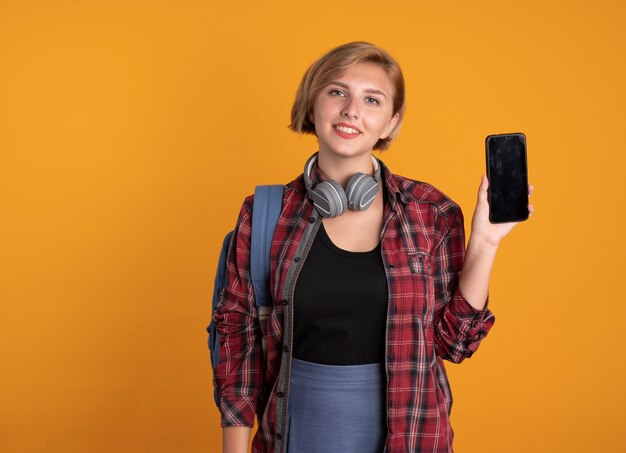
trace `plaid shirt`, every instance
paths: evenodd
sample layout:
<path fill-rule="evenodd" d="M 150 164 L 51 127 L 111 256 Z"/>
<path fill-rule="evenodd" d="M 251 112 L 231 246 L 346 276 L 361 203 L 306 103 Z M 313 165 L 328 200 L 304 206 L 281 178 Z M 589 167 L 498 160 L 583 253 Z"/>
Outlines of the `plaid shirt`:
<path fill-rule="evenodd" d="M 385 201 L 381 248 L 388 285 L 388 311 L 386 323 L 387 433 L 385 452 L 452 452 L 453 433 L 449 420 L 452 398 L 442 359 L 458 363 L 471 356 L 494 322 L 494 317 L 488 309 L 476 310 L 463 298 L 457 287 L 465 249 L 463 216 L 460 207 L 432 186 L 393 174 L 382 164 L 387 196 Z M 221 395 L 222 426 L 253 426 L 255 415 L 259 417 L 259 428 L 254 438 L 252 451 L 259 453 L 285 453 L 286 416 L 293 338 L 293 287 L 321 219 L 308 199 L 301 175 L 285 187 L 282 211 L 275 232 L 271 253 L 271 287 L 274 303 L 267 325 L 267 358 L 263 356 L 260 330 L 249 271 L 252 197 L 246 198 L 236 226 L 228 257 L 228 284 L 214 317 L 221 339 L 220 361 L 214 375 L 214 382 Z M 320 173 L 314 170 L 311 175 L 315 184 L 320 181 Z"/>

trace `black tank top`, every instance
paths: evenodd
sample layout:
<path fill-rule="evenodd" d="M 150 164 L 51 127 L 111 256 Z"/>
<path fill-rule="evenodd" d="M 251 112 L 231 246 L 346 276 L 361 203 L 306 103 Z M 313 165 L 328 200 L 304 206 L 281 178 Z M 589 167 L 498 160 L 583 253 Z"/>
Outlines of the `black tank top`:
<path fill-rule="evenodd" d="M 293 356 L 298 359 L 317 363 L 335 365 L 351 365 L 384 362 L 385 352 L 385 337 L 388 291 L 386 277 L 382 260 L 380 244 L 373 250 L 366 252 L 352 252 L 340 249 L 332 243 L 322 223 L 299 275 L 295 290 L 294 313 L 294 343 Z"/>

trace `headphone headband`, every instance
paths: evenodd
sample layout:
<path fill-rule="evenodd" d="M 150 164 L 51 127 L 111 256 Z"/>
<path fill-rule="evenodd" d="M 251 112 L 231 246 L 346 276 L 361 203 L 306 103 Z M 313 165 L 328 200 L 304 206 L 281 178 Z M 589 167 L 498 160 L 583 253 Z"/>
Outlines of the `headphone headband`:
<path fill-rule="evenodd" d="M 303 174 L 304 178 L 305 186 L 307 191 L 311 190 L 313 183 L 310 177 L 311 171 L 314 165 L 317 161 L 318 156 L 319 152 L 316 152 L 306 161 Z M 373 165 L 374 171 L 373 177 L 376 182 L 380 182 L 381 173 L 380 166 L 377 158 L 372 155 L 371 157 Z"/>
<path fill-rule="evenodd" d="M 372 204 L 379 189 L 379 184 L 381 177 L 381 171 L 380 164 L 375 157 L 371 155 L 374 172 L 374 176 L 359 172 L 353 175 L 348 182 L 345 190 L 339 182 L 331 179 L 320 182 L 315 188 L 310 176 L 313 166 L 317 161 L 318 153 L 314 153 L 305 164 L 303 175 L 305 186 L 309 197 L 320 215 L 327 218 L 337 217 L 349 209 L 356 211 L 364 211 Z"/>

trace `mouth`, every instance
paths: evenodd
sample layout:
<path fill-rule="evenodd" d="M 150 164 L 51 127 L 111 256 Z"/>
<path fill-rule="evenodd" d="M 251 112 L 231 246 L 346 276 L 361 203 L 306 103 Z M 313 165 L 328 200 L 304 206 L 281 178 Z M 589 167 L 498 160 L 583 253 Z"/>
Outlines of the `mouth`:
<path fill-rule="evenodd" d="M 345 123 L 333 124 L 333 128 L 337 135 L 345 139 L 352 139 L 358 137 L 361 133 L 361 131 L 351 125 Z"/>
<path fill-rule="evenodd" d="M 345 123 L 339 123 L 334 125 L 333 124 L 334 129 L 347 134 L 359 134 L 362 132 L 353 126 Z"/>

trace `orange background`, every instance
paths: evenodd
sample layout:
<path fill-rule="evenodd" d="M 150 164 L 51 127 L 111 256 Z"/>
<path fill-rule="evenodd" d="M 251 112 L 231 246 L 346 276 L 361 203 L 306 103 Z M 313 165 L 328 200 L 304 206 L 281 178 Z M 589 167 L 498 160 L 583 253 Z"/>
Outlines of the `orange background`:
<path fill-rule="evenodd" d="M 382 158 L 394 172 L 433 183 L 463 206 L 469 225 L 479 179 L 484 170 L 484 137 L 491 133 L 526 132 L 531 180 L 536 186 L 536 214 L 507 238 L 497 257 L 490 301 L 498 322 L 476 355 L 459 366 L 448 365 L 455 401 L 452 414 L 457 452 L 626 452 L 624 337 L 624 198 L 626 74 L 626 5 L 620 1 L 597 1 L 343 2 L 60 1 L 3 0 L 0 6 L 0 394 L 0 452 L 217 452 L 221 444 L 218 411 L 214 408 L 205 328 L 209 320 L 212 283 L 221 238 L 233 225 L 242 200 L 256 184 L 286 182 L 296 176 L 316 146 L 314 138 L 294 135 L 287 130 L 292 99 L 303 71 L 320 53 L 349 40 L 367 40 L 387 48 L 403 65 L 408 89 L 408 110 L 401 137 Z"/>

